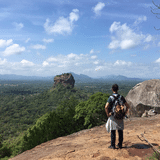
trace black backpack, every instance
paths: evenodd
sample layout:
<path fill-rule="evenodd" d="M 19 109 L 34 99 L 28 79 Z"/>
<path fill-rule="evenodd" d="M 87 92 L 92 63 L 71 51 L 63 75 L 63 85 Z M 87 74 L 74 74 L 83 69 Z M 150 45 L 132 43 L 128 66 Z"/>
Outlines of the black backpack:
<path fill-rule="evenodd" d="M 112 106 L 111 104 L 112 109 L 111 107 L 112 116 L 113 115 L 115 119 L 123 119 L 125 115 L 124 105 L 122 99 L 121 101 L 121 97 L 119 94 L 117 97 L 113 95 L 111 96 L 115 99 L 113 100 L 112 101 Z"/>

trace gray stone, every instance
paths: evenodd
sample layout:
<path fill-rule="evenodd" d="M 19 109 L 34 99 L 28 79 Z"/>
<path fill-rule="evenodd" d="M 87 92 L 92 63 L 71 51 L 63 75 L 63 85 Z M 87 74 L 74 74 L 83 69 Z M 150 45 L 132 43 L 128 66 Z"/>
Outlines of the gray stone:
<path fill-rule="evenodd" d="M 150 109 L 148 112 L 148 115 L 151 116 L 155 116 L 156 114 L 155 110 L 154 109 Z"/>
<path fill-rule="evenodd" d="M 148 117 L 148 111 L 146 109 L 145 111 L 142 115 L 141 117 Z"/>
<path fill-rule="evenodd" d="M 156 112 L 160 114 L 160 79 L 153 79 L 151 80 L 145 81 L 141 83 L 138 84 L 131 89 L 125 98 L 126 100 L 130 105 L 130 110 L 129 112 L 130 116 L 142 116 L 142 115 L 145 111 L 146 110 L 155 109 Z"/>

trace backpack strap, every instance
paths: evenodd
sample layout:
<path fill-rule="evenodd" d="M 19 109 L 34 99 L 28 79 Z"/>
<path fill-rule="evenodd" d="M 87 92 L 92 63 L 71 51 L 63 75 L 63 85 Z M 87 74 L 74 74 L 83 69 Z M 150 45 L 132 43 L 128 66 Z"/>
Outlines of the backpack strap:
<path fill-rule="evenodd" d="M 118 99 L 120 95 L 118 93 L 118 96 L 112 95 L 115 99 Z"/>
<path fill-rule="evenodd" d="M 122 99 L 121 100 L 122 96 L 118 94 L 118 96 L 111 95 L 114 97 L 114 102 L 113 100 L 112 106 L 114 104 L 115 100 L 119 99 L 121 105 L 124 105 L 124 103 Z"/>
<path fill-rule="evenodd" d="M 113 99 L 114 97 L 113 104 L 115 101 L 116 100 L 120 97 L 119 93 L 118 96 L 116 96 L 112 95 Z"/>
<path fill-rule="evenodd" d="M 110 97 L 113 97 L 112 104 L 111 110 L 112 109 L 113 109 L 114 104 L 116 100 L 120 97 L 119 93 L 118 96 L 111 95 L 113 96 Z"/>

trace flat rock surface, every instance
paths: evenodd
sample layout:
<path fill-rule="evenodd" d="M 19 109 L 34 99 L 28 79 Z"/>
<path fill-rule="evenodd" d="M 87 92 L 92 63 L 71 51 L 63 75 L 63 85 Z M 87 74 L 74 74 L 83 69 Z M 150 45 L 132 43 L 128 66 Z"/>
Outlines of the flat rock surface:
<path fill-rule="evenodd" d="M 145 158 L 151 156 L 153 152 L 152 148 L 150 146 L 147 142 L 143 141 L 143 142 L 136 136 L 144 133 L 145 138 L 157 149 L 160 145 L 160 135 L 159 137 L 160 129 L 160 114 L 152 117 L 145 117 L 141 118 L 135 117 L 128 119 L 124 120 L 124 134 L 123 149 L 109 149 L 108 146 L 110 146 L 111 141 L 110 134 L 106 130 L 105 125 L 100 126 L 78 132 L 68 136 L 62 137 L 57 138 L 39 145 L 30 150 L 28 150 L 10 159 L 11 160 L 95 160 L 136 160 L 145 160 Z M 116 145 L 118 142 L 118 132 L 116 132 Z"/>

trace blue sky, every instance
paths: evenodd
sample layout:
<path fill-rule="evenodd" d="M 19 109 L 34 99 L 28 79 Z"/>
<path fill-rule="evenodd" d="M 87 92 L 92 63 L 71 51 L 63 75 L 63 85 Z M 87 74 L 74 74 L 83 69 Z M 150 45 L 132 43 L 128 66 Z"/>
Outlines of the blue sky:
<path fill-rule="evenodd" d="M 160 10 L 155 10 L 156 6 L 160 4 L 158 0 L 154 0 L 155 6 L 151 0 L 139 0 L 135 1 L 129 0 L 75 0 L 40 0 L 42 1 L 34 0 L 6 0 L 4 1 L 0 0 L 0 74 L 12 74 L 32 76 L 52 76 L 68 72 L 73 72 L 77 74 L 84 74 L 93 77 L 99 77 L 112 74 L 117 75 L 123 75 L 128 77 L 149 78 L 160 78 L 160 32 L 154 28 L 160 28 L 160 20 L 151 11 L 151 7 L 153 8 L 153 12 L 160 13 Z"/>

